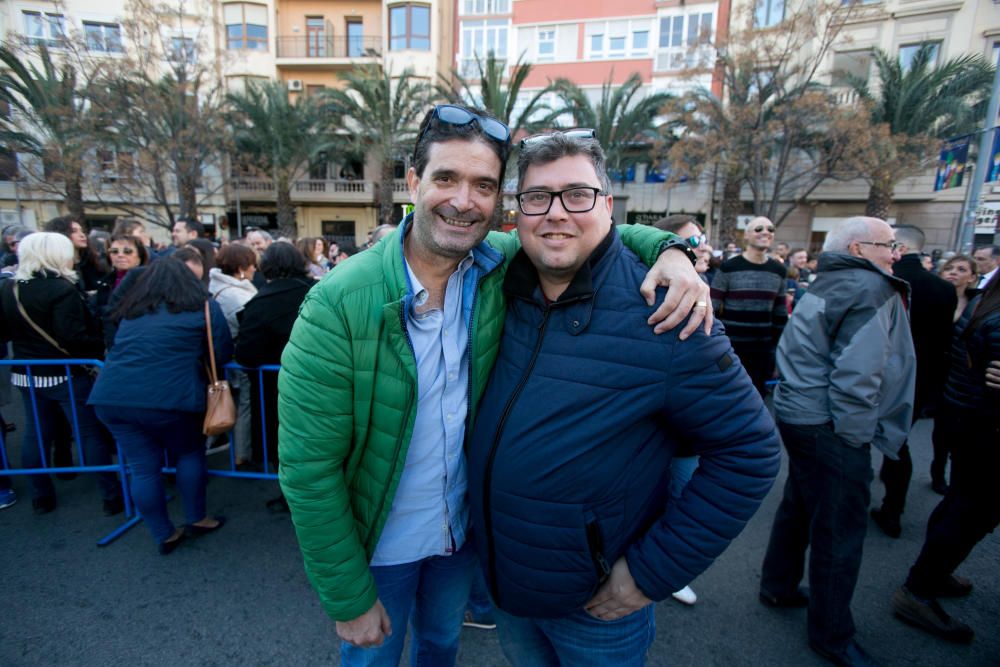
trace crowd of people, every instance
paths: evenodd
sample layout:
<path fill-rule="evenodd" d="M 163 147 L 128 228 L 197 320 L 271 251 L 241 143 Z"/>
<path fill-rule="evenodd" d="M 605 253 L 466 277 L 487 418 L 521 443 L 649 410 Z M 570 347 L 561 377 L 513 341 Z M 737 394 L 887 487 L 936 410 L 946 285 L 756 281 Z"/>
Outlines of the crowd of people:
<path fill-rule="evenodd" d="M 974 630 L 946 612 L 938 599 L 971 594 L 975 584 L 954 572 L 981 539 L 1000 523 L 1000 504 L 990 480 L 1000 429 L 1000 247 L 980 247 L 973 255 L 925 256 L 922 230 L 866 217 L 848 218 L 831 229 L 819 254 L 775 242 L 776 225 L 761 216 L 746 223 L 743 246 L 714 251 L 696 217 L 671 215 L 652 226 L 616 226 L 603 151 L 592 130 L 552 132 L 521 139 L 517 160 L 518 233 L 490 232 L 512 143 L 509 128 L 486 112 L 461 105 L 440 105 L 423 118 L 407 180 L 414 209 L 399 225 L 376 228 L 367 251 L 356 253 L 318 237 L 275 240 L 263 229 L 217 247 L 195 221 L 177 221 L 169 248 L 154 248 L 137 220 L 123 220 L 103 242 L 88 237 L 81 221 L 57 217 L 43 231 L 5 230 L 0 335 L 17 360 L 103 358 L 97 375 L 82 367 L 15 367 L 10 378 L 25 402 L 21 465 L 66 467 L 110 463 L 116 441 L 130 465 L 130 493 L 161 555 L 222 528 L 227 518 L 207 511 L 204 418 L 208 358 L 221 370 L 232 358 L 249 369 L 280 364 L 281 373 L 231 372 L 237 412 L 232 440 L 238 469 L 278 472 L 282 495 L 267 506 L 291 515 L 309 578 L 338 632 L 342 664 L 398 664 L 408 632 L 412 664 L 454 665 L 461 624 L 498 628 L 501 649 L 512 665 L 643 665 L 655 631 L 652 603 L 670 597 L 694 605 L 692 583 L 736 537 L 771 489 L 784 445 L 790 468 L 761 568 L 760 601 L 768 607 L 808 607 L 806 634 L 815 653 L 840 666 L 877 664 L 858 642 L 850 608 L 869 519 L 889 537 L 898 537 L 912 470 L 906 435 L 917 418 L 935 417 L 932 487 L 944 497 L 931 516 L 921 553 L 891 601 L 897 617 L 956 643 L 972 641 Z M 30 476 L 33 511 L 43 515 L 56 509 L 55 488 L 46 474 Z M 105 515 L 123 511 L 122 488 L 113 472 L 97 474 Z M 168 514 L 161 469 L 174 468 L 185 521 L 179 528 Z M 871 510 L 872 450 L 881 451 L 885 499 Z M 0 508 L 14 502 L 9 478 L 0 475 Z"/>

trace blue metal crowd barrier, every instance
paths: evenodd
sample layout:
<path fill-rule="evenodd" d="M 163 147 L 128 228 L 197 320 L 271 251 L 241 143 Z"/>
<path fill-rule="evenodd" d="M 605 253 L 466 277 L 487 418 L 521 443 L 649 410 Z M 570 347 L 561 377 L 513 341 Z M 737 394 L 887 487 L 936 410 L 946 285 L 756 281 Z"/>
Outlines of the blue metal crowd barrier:
<path fill-rule="evenodd" d="M 127 483 L 127 465 L 120 447 L 116 441 L 115 446 L 118 463 L 105 465 L 87 465 L 84 449 L 84 444 L 80 436 L 80 429 L 75 397 L 75 391 L 72 381 L 72 367 L 79 366 L 102 368 L 104 362 L 94 359 L 26 360 L 0 360 L 0 366 L 11 366 L 24 367 L 27 379 L 30 408 L 32 415 L 42 468 L 12 468 L 7 450 L 5 433 L 0 432 L 0 476 L 37 475 L 41 474 L 118 472 L 124 501 L 126 517 L 132 517 L 135 513 Z M 48 444 L 43 437 L 38 409 L 37 390 L 34 380 L 33 367 L 52 367 L 63 366 L 70 399 L 70 412 L 69 419 L 80 465 L 70 466 L 49 466 L 48 461 Z M 98 544 L 104 546 L 118 535 L 117 531 L 101 539 Z"/>
<path fill-rule="evenodd" d="M 136 525 L 141 521 L 134 508 L 127 482 L 130 469 L 119 444 L 115 442 L 118 463 L 113 465 L 86 465 L 72 383 L 68 384 L 71 401 L 71 425 L 80 465 L 74 466 L 55 467 L 48 465 L 47 444 L 43 440 L 41 426 L 39 422 L 36 392 L 31 368 L 37 366 L 63 366 L 68 380 L 71 376 L 71 366 L 104 367 L 103 361 L 90 359 L 26 360 L 0 360 L 0 366 L 25 367 L 28 379 L 30 402 L 43 468 L 11 468 L 7 451 L 5 434 L 0 431 L 0 476 L 30 475 L 64 473 L 118 472 L 121 483 L 125 507 L 126 522 L 98 541 L 98 546 L 106 546 Z M 265 373 L 277 373 L 280 369 L 280 365 L 267 365 L 256 368 L 230 363 L 225 368 L 226 378 L 230 381 L 235 370 L 256 374 L 256 391 L 253 397 L 259 408 L 262 459 L 262 472 L 237 470 L 232 429 L 227 433 L 229 456 L 229 469 L 208 469 L 209 476 L 235 478 L 277 480 L 277 474 L 271 472 L 268 442 L 267 411 L 265 406 L 264 383 Z M 174 469 L 165 464 L 162 472 L 173 473 Z"/>

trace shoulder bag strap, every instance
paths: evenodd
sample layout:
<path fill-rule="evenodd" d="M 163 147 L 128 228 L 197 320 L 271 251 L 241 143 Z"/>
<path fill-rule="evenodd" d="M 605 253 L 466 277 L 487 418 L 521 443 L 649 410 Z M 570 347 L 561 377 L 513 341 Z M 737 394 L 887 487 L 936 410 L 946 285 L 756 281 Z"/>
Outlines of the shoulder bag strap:
<path fill-rule="evenodd" d="M 22 304 L 19 298 L 19 285 L 16 281 L 13 288 L 13 293 L 18 310 L 23 319 L 40 335 L 50 344 L 68 357 L 73 356 L 67 351 L 44 330 L 31 319 Z"/>
<path fill-rule="evenodd" d="M 218 382 L 212 332 L 211 327 L 210 305 L 208 300 L 205 301 L 205 318 L 207 339 L 210 361 L 208 373 L 211 383 L 214 384 Z"/>

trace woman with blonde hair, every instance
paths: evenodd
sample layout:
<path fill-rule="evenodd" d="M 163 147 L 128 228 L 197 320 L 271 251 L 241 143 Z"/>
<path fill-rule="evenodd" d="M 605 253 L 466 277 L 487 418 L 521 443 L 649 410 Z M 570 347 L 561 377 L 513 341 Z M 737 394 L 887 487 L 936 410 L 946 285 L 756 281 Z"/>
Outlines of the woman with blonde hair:
<path fill-rule="evenodd" d="M 0 345 L 12 340 L 15 358 L 26 360 L 65 359 L 99 359 L 103 357 L 104 347 L 99 325 L 88 309 L 83 294 L 76 286 L 78 276 L 73 267 L 76 256 L 73 242 L 60 233 L 38 232 L 25 237 L 18 246 L 18 268 L 13 279 L 6 281 L 0 294 Z M 83 459 L 79 465 L 110 465 L 112 447 L 92 408 L 86 405 L 93 384 L 92 377 L 84 367 L 72 366 L 68 374 L 63 366 L 34 366 L 29 374 L 25 367 L 14 367 L 11 381 L 22 393 L 26 425 L 22 441 L 22 467 L 37 468 L 45 466 L 45 444 L 52 440 L 52 425 L 60 411 L 71 423 L 75 413 L 78 427 L 77 437 Z M 119 482 L 114 472 L 97 473 L 105 515 L 121 513 L 124 507 Z M 45 514 L 56 509 L 55 487 L 48 475 L 31 475 L 33 503 L 36 514 Z"/>

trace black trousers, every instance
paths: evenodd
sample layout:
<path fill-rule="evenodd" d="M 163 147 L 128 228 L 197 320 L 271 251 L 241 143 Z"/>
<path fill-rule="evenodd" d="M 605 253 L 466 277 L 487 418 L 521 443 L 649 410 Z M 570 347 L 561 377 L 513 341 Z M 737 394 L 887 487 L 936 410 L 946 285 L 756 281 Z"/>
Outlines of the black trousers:
<path fill-rule="evenodd" d="M 762 568 L 761 589 L 776 596 L 789 595 L 795 591 L 803 576 L 807 547 L 809 551 L 809 583 L 808 636 L 812 643 L 831 651 L 839 651 L 845 648 L 856 632 L 850 605 L 861 564 L 872 478 L 870 446 L 854 447 L 847 444 L 834 433 L 831 423 L 814 426 L 791 425 L 779 421 L 778 425 L 789 459 L 789 472 L 782 499 L 774 519 L 769 542 Z"/>
<path fill-rule="evenodd" d="M 952 452 L 952 472 L 949 490 L 930 516 L 924 545 L 908 576 L 907 587 L 920 597 L 935 597 L 934 591 L 966 559 L 973 548 L 1000 524 L 1000 486 L 996 481 L 996 473 L 1000 466 L 1000 431 L 995 423 L 995 416 L 955 410 L 944 407 L 938 414 L 943 429 L 948 435 Z"/>
<path fill-rule="evenodd" d="M 768 343 L 741 343 L 733 342 L 733 347 L 735 352 L 762 398 L 767 396 L 767 388 L 765 383 L 773 378 L 775 367 L 775 345 Z"/>
<path fill-rule="evenodd" d="M 906 498 L 913 471 L 912 460 L 907 440 L 902 445 L 898 453 L 898 460 L 893 460 L 885 456 L 878 476 L 885 486 L 885 494 L 883 498 L 881 510 L 885 513 L 899 518 L 904 511 Z M 911 426 L 916 423 L 923 409 L 923 404 L 918 395 L 915 399 L 913 416 Z"/>

